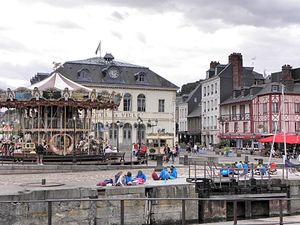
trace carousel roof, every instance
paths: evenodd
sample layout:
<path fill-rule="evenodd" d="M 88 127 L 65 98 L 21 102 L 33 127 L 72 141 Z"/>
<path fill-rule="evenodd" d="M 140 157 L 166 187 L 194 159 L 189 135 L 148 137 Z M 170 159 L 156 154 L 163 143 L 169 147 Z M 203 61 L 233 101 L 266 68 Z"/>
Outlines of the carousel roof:
<path fill-rule="evenodd" d="M 67 78 L 63 76 L 63 75 L 56 71 L 54 71 L 49 77 L 43 80 L 28 87 L 28 89 L 34 90 L 33 89 L 36 87 L 40 90 L 42 91 L 53 88 L 61 90 L 63 90 L 66 88 L 67 88 L 72 91 L 78 90 L 82 90 L 82 89 L 90 92 L 93 90 L 91 89 L 86 87 L 75 82 L 74 82 Z"/>

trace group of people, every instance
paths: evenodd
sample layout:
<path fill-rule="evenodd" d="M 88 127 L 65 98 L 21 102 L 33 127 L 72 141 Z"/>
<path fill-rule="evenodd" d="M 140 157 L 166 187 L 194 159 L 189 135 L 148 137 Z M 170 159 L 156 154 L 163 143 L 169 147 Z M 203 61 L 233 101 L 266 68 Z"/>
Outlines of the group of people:
<path fill-rule="evenodd" d="M 127 186 L 143 184 L 147 181 L 147 177 L 143 171 L 141 170 L 140 169 L 134 177 L 130 171 L 129 170 L 126 174 L 122 171 L 120 171 L 116 174 L 115 174 L 113 178 L 107 178 L 97 183 L 97 186 Z M 159 174 L 159 176 L 153 169 L 151 176 L 153 180 L 161 180 L 176 179 L 178 175 L 177 169 L 176 167 L 172 165 L 169 170 L 166 166 L 165 166 Z"/>
<path fill-rule="evenodd" d="M 171 160 L 174 165 L 175 159 L 179 154 L 179 147 L 177 143 L 171 150 L 170 148 L 167 143 L 164 147 L 163 152 L 164 150 L 164 162 L 165 160 L 168 164 L 170 161 Z"/>
<path fill-rule="evenodd" d="M 141 170 L 139 170 L 136 176 L 133 176 L 131 172 L 129 171 L 126 173 L 122 172 L 124 171 L 119 171 L 118 173 L 114 175 L 114 178 L 108 178 L 103 181 L 99 181 L 101 182 L 97 183 L 97 186 L 119 186 L 134 185 L 143 184 L 146 182 L 147 178 L 143 171 Z"/>
<path fill-rule="evenodd" d="M 230 175 L 245 175 L 249 173 L 249 166 L 248 162 L 244 162 L 240 161 L 239 162 L 235 162 L 231 167 L 224 164 L 220 170 L 220 175 L 223 177 L 227 177 Z M 266 166 L 261 162 L 259 162 L 256 167 L 254 171 L 254 174 L 264 176 L 270 174 L 276 174 L 277 170 L 277 164 L 274 162 L 270 163 L 270 165 Z"/>
<path fill-rule="evenodd" d="M 189 143 L 186 148 L 186 152 L 189 153 L 197 154 L 206 153 L 208 149 L 204 146 L 206 145 L 202 146 L 200 144 L 200 146 L 196 144 L 193 145 L 192 143 Z"/>
<path fill-rule="evenodd" d="M 115 147 L 110 146 L 112 145 L 106 145 L 104 149 L 104 153 L 107 153 L 118 152 L 118 149 Z"/>
<path fill-rule="evenodd" d="M 178 169 L 174 166 L 172 164 L 170 168 L 169 171 L 167 167 L 165 167 L 163 168 L 159 175 L 155 172 L 155 171 L 154 169 L 151 175 L 153 180 L 161 180 L 176 179 L 178 175 L 177 170 Z"/>
<path fill-rule="evenodd" d="M 231 166 L 226 166 L 224 163 L 220 171 L 220 175 L 223 177 L 228 177 L 230 175 L 244 175 L 248 174 L 249 170 L 249 166 L 248 162 L 244 161 L 246 162 L 238 161 L 240 162 L 236 162 Z"/>
<path fill-rule="evenodd" d="M 139 145 L 138 143 L 133 143 L 132 148 L 132 155 L 135 157 L 144 157 L 146 154 L 147 153 L 148 149 L 147 145 L 143 144 Z"/>

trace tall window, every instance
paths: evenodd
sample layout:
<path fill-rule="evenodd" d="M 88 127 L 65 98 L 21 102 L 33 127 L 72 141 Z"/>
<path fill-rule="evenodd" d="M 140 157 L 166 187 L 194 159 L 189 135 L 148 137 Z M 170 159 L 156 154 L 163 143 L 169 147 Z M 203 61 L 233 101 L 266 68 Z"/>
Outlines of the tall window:
<path fill-rule="evenodd" d="M 110 124 L 109 131 L 109 139 L 112 140 L 116 140 L 117 138 L 117 126 L 115 123 L 113 127 L 113 124 Z"/>
<path fill-rule="evenodd" d="M 137 143 L 142 142 L 140 143 L 145 143 L 145 134 L 146 128 L 144 124 L 140 124 L 137 130 Z"/>
<path fill-rule="evenodd" d="M 139 94 L 137 98 L 137 111 L 141 112 L 145 112 L 146 111 L 145 106 L 146 108 L 145 95 L 141 94 Z"/>
<path fill-rule="evenodd" d="M 238 122 L 234 122 L 234 133 L 237 133 L 238 131 Z"/>
<path fill-rule="evenodd" d="M 268 112 L 268 107 L 267 109 L 268 104 L 267 103 L 263 103 L 263 114 L 267 114 Z"/>
<path fill-rule="evenodd" d="M 225 124 L 225 133 L 228 133 L 229 131 L 229 123 L 227 121 Z"/>
<path fill-rule="evenodd" d="M 211 109 L 213 112 L 213 100 L 211 100 Z"/>
<path fill-rule="evenodd" d="M 215 93 L 217 93 L 217 83 L 215 83 Z"/>
<path fill-rule="evenodd" d="M 300 113 L 300 103 L 295 103 L 294 106 L 295 109 L 295 113 Z"/>
<path fill-rule="evenodd" d="M 247 133 L 249 131 L 248 122 L 243 122 L 243 133 Z"/>
<path fill-rule="evenodd" d="M 159 99 L 158 113 L 159 112 L 165 112 L 165 100 L 163 99 Z"/>
<path fill-rule="evenodd" d="M 240 118 L 241 120 L 245 120 L 245 105 L 240 105 Z"/>
<path fill-rule="evenodd" d="M 272 113 L 278 113 L 279 111 L 279 109 L 278 102 L 273 102 L 272 105 Z"/>
<path fill-rule="evenodd" d="M 123 105 L 123 111 L 130 111 L 132 110 L 131 105 L 131 100 L 132 98 L 130 94 L 128 93 L 127 92 L 124 96 Z"/>
<path fill-rule="evenodd" d="M 132 128 L 131 124 L 127 123 L 125 125 L 124 123 L 123 132 L 123 145 L 124 143 L 128 144 L 131 143 L 132 132 Z"/>
<path fill-rule="evenodd" d="M 206 87 L 204 87 L 203 95 L 206 96 Z"/>
<path fill-rule="evenodd" d="M 214 88 L 213 89 L 214 85 L 212 83 L 211 85 L 211 93 L 213 96 Z"/>
<path fill-rule="evenodd" d="M 296 121 L 295 124 L 295 130 L 296 132 L 300 132 L 300 121 Z"/>
<path fill-rule="evenodd" d="M 272 132 L 275 132 L 275 129 L 277 133 L 279 131 L 278 122 L 277 121 L 272 121 Z"/>
<path fill-rule="evenodd" d="M 237 119 L 236 116 L 236 106 L 232 106 L 232 120 L 236 120 Z"/>
<path fill-rule="evenodd" d="M 215 114 L 214 123 L 214 129 L 217 129 L 217 116 Z"/>

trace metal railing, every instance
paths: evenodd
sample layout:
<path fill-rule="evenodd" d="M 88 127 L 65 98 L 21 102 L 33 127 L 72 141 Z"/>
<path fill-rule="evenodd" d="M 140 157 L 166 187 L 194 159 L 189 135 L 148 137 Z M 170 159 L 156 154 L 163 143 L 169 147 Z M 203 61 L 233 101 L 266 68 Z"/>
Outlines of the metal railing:
<path fill-rule="evenodd" d="M 125 201 L 155 201 L 156 203 L 160 201 L 177 201 L 181 202 L 181 225 L 187 225 L 186 214 L 186 208 L 187 202 L 192 201 L 224 201 L 233 203 L 233 225 L 237 225 L 238 220 L 237 205 L 238 202 L 249 201 L 278 201 L 279 205 L 279 219 L 278 224 L 283 225 L 284 223 L 283 205 L 283 201 L 300 200 L 300 198 L 235 198 L 231 196 L 228 198 L 212 198 L 214 199 L 208 198 L 133 198 L 127 199 L 129 198 L 114 198 L 92 199 L 55 199 L 23 201 L 14 202 L 8 201 L 0 201 L 0 204 L 6 203 L 11 204 L 34 203 L 47 203 L 47 224 L 52 225 L 53 209 L 53 203 L 58 202 L 64 202 L 64 203 L 77 201 L 82 202 L 99 202 L 103 201 L 116 202 L 116 201 L 120 203 L 120 214 L 119 216 L 121 225 L 125 225 L 125 216 L 126 212 L 125 207 Z M 288 224 L 297 224 L 300 222 L 288 222 Z M 247 225 L 244 220 L 243 225 Z"/>

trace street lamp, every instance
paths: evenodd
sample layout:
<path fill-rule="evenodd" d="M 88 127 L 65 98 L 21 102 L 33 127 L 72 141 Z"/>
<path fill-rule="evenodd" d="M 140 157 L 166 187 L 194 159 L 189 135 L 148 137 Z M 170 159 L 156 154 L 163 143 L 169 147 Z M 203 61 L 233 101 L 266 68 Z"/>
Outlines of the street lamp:
<path fill-rule="evenodd" d="M 76 116 L 73 117 L 73 122 L 74 126 L 73 129 L 74 127 L 73 133 L 74 131 L 73 144 L 73 160 L 72 158 L 73 163 L 76 163 L 76 151 L 75 153 L 76 149 L 76 140 L 75 142 L 76 136 Z"/>
<path fill-rule="evenodd" d="M 138 136 L 138 140 L 139 148 L 141 148 L 141 141 L 142 137 L 141 132 L 141 124 L 143 124 L 143 119 L 142 121 L 141 117 L 138 117 L 137 119 L 137 123 L 138 133 L 137 131 Z"/>
<path fill-rule="evenodd" d="M 117 128 L 117 150 L 119 153 L 119 128 L 123 126 L 123 123 L 119 121 L 116 122 Z"/>

